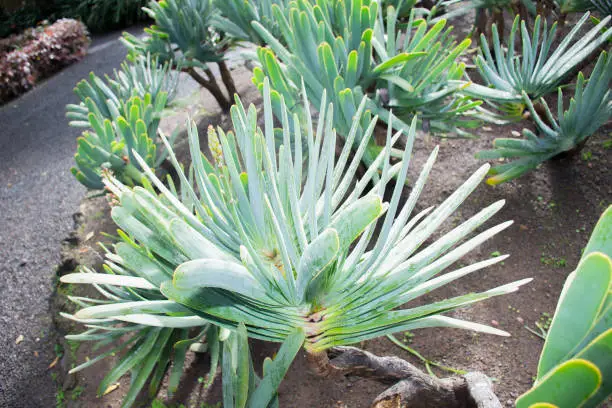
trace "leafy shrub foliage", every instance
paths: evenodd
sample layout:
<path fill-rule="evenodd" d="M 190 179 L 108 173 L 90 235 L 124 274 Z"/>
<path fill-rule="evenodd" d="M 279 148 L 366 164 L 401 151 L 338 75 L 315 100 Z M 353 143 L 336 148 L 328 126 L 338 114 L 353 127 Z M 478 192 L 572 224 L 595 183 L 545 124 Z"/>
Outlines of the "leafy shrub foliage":
<path fill-rule="evenodd" d="M 606 401 L 612 392 L 610 381 L 612 377 L 612 329 L 609 324 L 612 317 L 612 300 L 610 296 L 612 285 L 612 207 L 608 207 L 597 224 L 576 270 L 570 274 L 564 285 L 546 341 L 539 362 L 537 379 L 534 387 L 517 400 L 517 408 L 525 408 L 546 403 L 546 406 L 569 406 L 596 407 Z"/>
<path fill-rule="evenodd" d="M 12 39 L 21 44 L 21 48 L 13 50 L 7 50 L 12 40 L 5 41 L 2 47 L 5 51 L 0 54 L 0 102 L 4 102 L 30 89 L 37 81 L 54 73 L 67 65 L 79 60 L 84 56 L 90 41 L 85 26 L 76 20 L 61 19 L 50 25 L 33 30 L 29 30 L 26 34 Z"/>
<path fill-rule="evenodd" d="M 136 22 L 146 20 L 149 16 L 141 9 L 148 4 L 150 0 L 79 0 L 76 6 L 76 10 L 75 15 L 79 17 L 87 26 L 91 31 L 98 32 L 126 26 Z"/>

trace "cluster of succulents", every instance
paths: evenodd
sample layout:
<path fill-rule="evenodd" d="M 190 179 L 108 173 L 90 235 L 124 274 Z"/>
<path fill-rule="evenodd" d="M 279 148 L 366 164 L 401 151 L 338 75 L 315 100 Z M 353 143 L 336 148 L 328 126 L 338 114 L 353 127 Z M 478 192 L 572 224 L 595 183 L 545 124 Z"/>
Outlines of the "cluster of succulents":
<path fill-rule="evenodd" d="M 149 379 L 154 394 L 171 360 L 170 391 L 176 390 L 187 347 L 210 350 L 212 377 L 219 363 L 223 369 L 224 404 L 228 407 L 276 407 L 276 389 L 300 348 L 318 365 L 325 365 L 328 350 L 397 332 L 426 327 L 454 327 L 505 336 L 499 329 L 443 315 L 458 308 L 518 290 L 529 278 L 484 291 L 402 309 L 407 303 L 467 275 L 504 260 L 505 255 L 454 268 L 455 261 L 512 224 L 508 221 L 481 231 L 475 231 L 502 208 L 503 200 L 492 204 L 437 238 L 433 235 L 489 173 L 491 185 L 516 178 L 554 156 L 578 147 L 612 115 L 610 58 L 602 50 L 588 81 L 580 72 L 568 108 L 564 110 L 562 87 L 570 80 L 574 69 L 610 40 L 609 16 L 575 39 L 590 17 L 586 13 L 554 49 L 556 26 L 548 30 L 545 21 L 535 16 L 532 28 L 517 16 L 506 41 L 494 23 L 482 36 L 475 63 L 483 82 L 475 83 L 468 75 L 469 38 L 458 42 L 446 20 L 411 3 L 365 0 L 249 0 L 219 4 L 212 0 L 161 0 L 144 9 L 155 21 L 144 37 L 123 36 L 130 58 L 114 76 L 101 79 L 93 74 L 75 88 L 82 103 L 67 108 L 73 125 L 88 128 L 79 139 L 74 174 L 87 188 L 108 190 L 113 220 L 120 227 L 118 242 L 107 250 L 104 272 L 85 270 L 61 277 L 63 282 L 95 285 L 105 299 L 73 298 L 82 309 L 68 317 L 89 326 L 72 340 L 98 340 L 108 351 L 76 368 L 82 369 L 119 350 L 125 351 L 120 364 L 108 374 L 100 389 L 131 370 L 132 383 L 124 404 L 129 407 Z M 525 139 L 497 139 L 494 150 L 479 153 L 481 158 L 512 160 L 492 167 L 486 163 L 438 206 L 414 212 L 436 158 L 437 148 L 430 155 L 406 199 L 403 191 L 417 129 L 466 137 L 484 121 L 505 123 L 530 116 L 538 131 L 524 130 Z M 172 71 L 186 71 L 212 94 L 231 119 L 233 129 L 208 129 L 208 155 L 202 153 L 196 123 L 187 124 L 191 163 L 183 166 L 173 152 L 173 140 L 156 134 L 160 118 L 173 94 L 177 77 Z M 257 44 L 253 82 L 263 94 L 263 122 L 254 106 L 245 107 L 237 95 L 225 60 L 227 51 L 242 41 Z M 264 363 L 263 378 L 255 374 L 248 349 L 249 337 L 283 344 L 277 357 Z M 515 1 L 473 1 L 474 9 L 491 9 L 494 16 Z M 166 158 L 174 165 L 176 178 L 163 179 L 157 170 Z M 542 97 L 558 91 L 558 112 L 555 116 Z M 218 86 L 211 65 L 217 65 L 228 95 Z M 375 141 L 382 124 L 387 124 L 385 142 Z M 515 51 L 518 33 L 522 52 Z M 458 1 L 438 2 L 445 8 Z"/>

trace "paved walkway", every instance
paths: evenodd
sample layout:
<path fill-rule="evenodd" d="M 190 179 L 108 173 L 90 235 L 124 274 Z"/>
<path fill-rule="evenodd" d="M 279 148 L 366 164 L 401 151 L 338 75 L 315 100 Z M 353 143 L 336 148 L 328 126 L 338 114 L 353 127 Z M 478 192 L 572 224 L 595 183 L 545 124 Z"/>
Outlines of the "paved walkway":
<path fill-rule="evenodd" d="M 47 366 L 55 359 L 54 346 L 56 340 L 49 311 L 50 300 L 54 285 L 54 269 L 59 262 L 60 242 L 73 228 L 72 214 L 77 211 L 85 190 L 70 174 L 79 129 L 69 127 L 65 116 L 65 104 L 77 102 L 72 90 L 78 80 L 85 78 L 92 70 L 99 75 L 112 72 L 125 57 L 125 49 L 117 39 L 120 31 L 94 39 L 88 56 L 82 61 L 67 68 L 20 98 L 0 107 L 0 408 L 49 408 L 55 406 L 55 385 Z M 133 32 L 140 32 L 142 28 L 134 28 Z"/>

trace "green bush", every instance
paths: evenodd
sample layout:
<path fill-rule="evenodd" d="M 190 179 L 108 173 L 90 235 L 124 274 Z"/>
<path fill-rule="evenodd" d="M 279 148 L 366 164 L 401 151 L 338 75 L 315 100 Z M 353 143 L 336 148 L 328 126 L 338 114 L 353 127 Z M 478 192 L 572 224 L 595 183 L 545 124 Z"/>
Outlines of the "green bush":
<path fill-rule="evenodd" d="M 0 103 L 3 103 L 25 92 L 34 86 L 36 82 L 49 76 L 66 66 L 84 57 L 90 42 L 87 30 L 83 24 L 77 21 L 68 19 L 59 19 L 54 24 L 41 26 L 36 29 L 32 29 L 18 37 L 11 37 L 5 41 L 0 52 Z"/>

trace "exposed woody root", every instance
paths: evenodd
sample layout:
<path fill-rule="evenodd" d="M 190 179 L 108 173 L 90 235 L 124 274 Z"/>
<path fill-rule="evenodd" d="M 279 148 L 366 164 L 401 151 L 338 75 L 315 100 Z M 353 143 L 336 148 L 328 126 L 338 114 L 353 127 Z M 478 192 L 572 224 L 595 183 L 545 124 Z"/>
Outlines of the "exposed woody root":
<path fill-rule="evenodd" d="M 353 347 L 337 347 L 328 351 L 327 355 L 320 353 L 312 355 L 309 359 L 313 367 L 318 374 L 326 376 L 334 376 L 338 375 L 362 377 L 393 385 L 375 398 L 371 408 L 502 408 L 501 404 L 493 392 L 492 383 L 484 374 L 477 372 L 471 372 L 464 375 L 440 379 L 428 375 L 403 359 L 394 356 L 388 357 L 380 357 L 366 351 Z"/>

